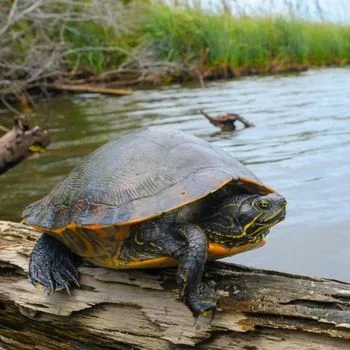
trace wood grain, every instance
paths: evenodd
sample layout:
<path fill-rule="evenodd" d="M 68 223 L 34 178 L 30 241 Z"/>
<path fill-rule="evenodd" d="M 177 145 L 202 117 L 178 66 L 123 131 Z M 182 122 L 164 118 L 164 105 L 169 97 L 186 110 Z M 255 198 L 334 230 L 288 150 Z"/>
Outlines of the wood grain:
<path fill-rule="evenodd" d="M 199 349 L 243 349 L 247 350 L 280 349 L 350 349 L 350 284 L 345 282 L 314 278 L 248 268 L 224 263 L 212 263 L 207 265 L 205 279 L 215 281 L 220 299 L 220 309 L 212 322 L 195 321 L 188 309 L 177 297 L 174 269 L 122 271 L 111 270 L 84 264 L 79 268 L 81 288 L 73 290 L 71 296 L 61 292 L 48 296 L 37 290 L 27 281 L 28 257 L 39 234 L 25 225 L 0 221 L 0 348 L 10 349 L 179 349 L 195 347 Z"/>

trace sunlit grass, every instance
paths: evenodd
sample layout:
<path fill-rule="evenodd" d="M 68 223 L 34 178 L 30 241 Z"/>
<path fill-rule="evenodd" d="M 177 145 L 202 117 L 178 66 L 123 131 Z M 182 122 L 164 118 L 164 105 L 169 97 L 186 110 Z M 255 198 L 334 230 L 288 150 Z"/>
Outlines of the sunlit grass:
<path fill-rule="evenodd" d="M 151 44 L 158 55 L 165 61 L 176 61 L 183 64 L 189 69 L 199 70 L 203 76 L 225 76 L 255 73 L 264 73 L 285 71 L 305 68 L 311 66 L 337 65 L 350 63 L 350 26 L 346 26 L 324 23 L 309 23 L 295 18 L 273 17 L 235 17 L 226 13 L 221 14 L 205 12 L 194 9 L 176 9 L 165 6 L 154 6 L 150 9 L 143 26 L 146 40 Z"/>

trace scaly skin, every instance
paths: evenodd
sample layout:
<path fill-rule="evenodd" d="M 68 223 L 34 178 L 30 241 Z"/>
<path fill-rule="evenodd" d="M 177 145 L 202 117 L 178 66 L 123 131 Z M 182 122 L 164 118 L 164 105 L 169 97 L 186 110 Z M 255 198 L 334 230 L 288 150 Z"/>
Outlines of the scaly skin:
<path fill-rule="evenodd" d="M 178 263 L 177 281 L 179 286 L 180 297 L 196 316 L 206 311 L 215 310 L 218 301 L 214 288 L 201 286 L 201 281 L 207 255 L 207 239 L 204 231 L 198 225 L 192 224 L 172 224 L 164 223 L 162 219 L 161 220 L 145 223 L 134 229 L 125 243 L 121 257 L 126 260 L 148 258 L 152 256 L 168 255 L 176 259 Z"/>
<path fill-rule="evenodd" d="M 64 289 L 70 294 L 69 286 L 74 285 L 79 287 L 77 266 L 77 258 L 65 245 L 55 238 L 47 234 L 42 234 L 38 240 L 35 247 L 31 253 L 29 265 L 29 280 L 34 286 L 49 294 Z"/>
<path fill-rule="evenodd" d="M 268 234 L 270 227 L 284 219 L 286 202 L 284 198 L 278 194 L 274 193 L 263 196 L 253 195 L 237 195 L 223 200 L 216 206 L 215 210 L 210 209 L 207 216 L 196 222 L 170 222 L 172 216 L 166 216 L 133 226 L 124 243 L 119 259 L 126 261 L 144 260 L 162 256 L 170 256 L 178 261 L 178 268 L 177 279 L 179 286 L 180 296 L 195 316 L 207 316 L 212 317 L 217 305 L 217 298 L 214 288 L 201 282 L 207 255 L 208 242 L 215 242 L 229 248 L 261 240 Z M 45 291 L 51 292 L 61 289 L 69 290 L 69 286 L 77 283 L 77 273 L 74 255 L 57 239 L 44 233 L 37 243 L 31 255 L 29 270 L 30 281 L 35 285 L 41 285 Z"/>

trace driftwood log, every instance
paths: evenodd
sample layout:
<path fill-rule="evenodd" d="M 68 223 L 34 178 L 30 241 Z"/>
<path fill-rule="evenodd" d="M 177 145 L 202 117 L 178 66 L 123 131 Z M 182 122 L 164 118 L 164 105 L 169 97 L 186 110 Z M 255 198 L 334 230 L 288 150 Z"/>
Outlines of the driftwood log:
<path fill-rule="evenodd" d="M 205 278 L 215 281 L 220 299 L 220 308 L 211 324 L 196 323 L 188 309 L 176 298 L 175 269 L 137 271 L 115 271 L 84 264 L 79 268 L 81 288 L 73 290 L 71 296 L 61 292 L 48 296 L 37 290 L 27 281 L 28 256 L 38 236 L 37 232 L 24 225 L 0 221 L 0 349 L 170 349 L 186 349 L 192 347 L 199 349 L 243 349 L 247 350 L 302 349 L 350 349 L 350 283 L 306 277 L 221 263 L 207 264 Z"/>
<path fill-rule="evenodd" d="M 41 148 L 46 148 L 49 143 L 49 137 L 47 132 L 42 130 L 37 126 L 30 128 L 23 116 L 14 117 L 14 123 L 12 129 L 0 138 L 0 175 L 19 163 L 33 153 L 30 147 L 37 146 Z"/>
<path fill-rule="evenodd" d="M 46 86 L 49 90 L 57 90 L 74 92 L 81 93 L 97 93 L 113 95 L 128 95 L 132 93 L 132 91 L 128 89 L 118 89 L 107 86 L 98 85 L 82 83 L 83 84 L 70 84 L 58 83 L 54 83 Z"/>

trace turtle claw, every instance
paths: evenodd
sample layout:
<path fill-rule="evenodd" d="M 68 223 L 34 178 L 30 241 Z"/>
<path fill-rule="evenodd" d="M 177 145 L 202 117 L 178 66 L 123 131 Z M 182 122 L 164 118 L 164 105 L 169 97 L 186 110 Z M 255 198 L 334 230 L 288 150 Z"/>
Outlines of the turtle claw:
<path fill-rule="evenodd" d="M 64 283 L 65 289 L 68 295 L 71 295 L 71 293 L 68 285 L 65 281 Z"/>
<path fill-rule="evenodd" d="M 52 278 L 51 274 L 49 270 L 45 269 L 41 266 L 33 266 L 32 261 L 30 261 L 29 268 L 29 279 L 30 283 L 34 285 L 35 288 L 48 295 L 52 294 L 54 291 L 54 282 Z"/>
<path fill-rule="evenodd" d="M 215 290 L 215 286 L 214 282 L 210 281 L 209 283 L 201 283 L 198 288 L 198 296 L 194 297 L 196 298 L 188 301 L 190 301 L 189 305 L 192 310 L 197 322 L 201 323 L 208 324 L 213 320 L 219 299 L 217 295 Z"/>
<path fill-rule="evenodd" d="M 54 286 L 53 281 L 51 276 L 49 280 L 50 287 L 48 291 L 47 292 L 49 295 L 54 293 Z"/>
<path fill-rule="evenodd" d="M 209 320 L 210 323 L 214 318 L 216 309 L 216 307 L 212 307 L 210 308 L 205 310 L 200 313 L 197 317 L 197 319 L 202 319 Z"/>
<path fill-rule="evenodd" d="M 51 294 L 51 290 L 46 287 L 42 286 L 44 285 L 42 284 L 37 281 L 35 281 L 30 278 L 29 277 L 29 282 L 34 285 L 35 288 L 41 292 L 45 293 L 45 294 L 49 295 Z"/>
<path fill-rule="evenodd" d="M 198 314 L 195 318 L 195 325 L 197 329 L 201 329 L 205 328 L 210 325 L 214 318 L 216 309 L 214 308 L 206 310 L 205 310 Z"/>
<path fill-rule="evenodd" d="M 73 283 L 76 287 L 80 288 L 80 285 L 77 278 L 78 274 L 78 272 L 75 267 L 75 266 L 71 265 L 75 268 L 73 269 L 75 270 L 71 271 L 68 269 L 65 271 L 65 276 L 67 280 L 68 278 L 69 283 Z M 68 294 L 70 294 L 69 292 Z"/>

